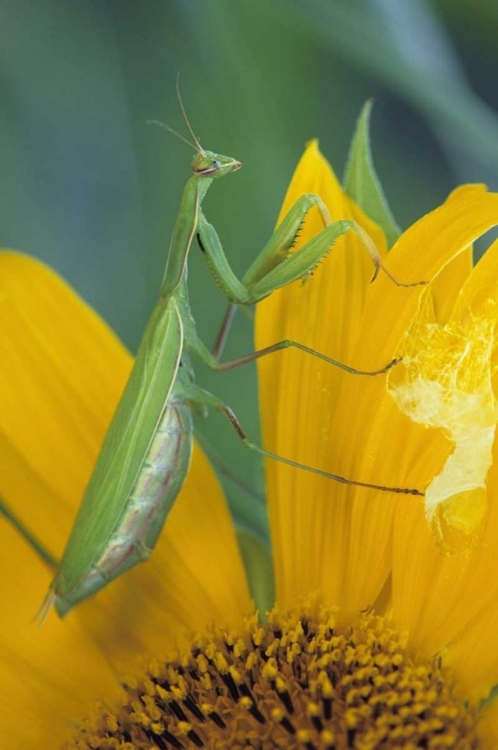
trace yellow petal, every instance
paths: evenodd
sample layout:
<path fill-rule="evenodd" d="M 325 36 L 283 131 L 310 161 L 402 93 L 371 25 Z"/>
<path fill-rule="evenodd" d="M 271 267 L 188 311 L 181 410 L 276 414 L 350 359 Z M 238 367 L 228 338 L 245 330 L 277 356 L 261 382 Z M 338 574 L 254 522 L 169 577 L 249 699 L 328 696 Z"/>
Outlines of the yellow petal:
<path fill-rule="evenodd" d="M 42 750 L 49 747 L 58 747 L 70 730 L 70 722 L 80 717 L 85 708 L 85 701 L 101 692 L 112 700 L 116 696 L 119 683 L 99 644 L 83 626 L 80 617 L 69 618 L 65 623 L 54 616 L 48 617 L 42 628 L 37 628 L 34 618 L 45 589 L 50 582 L 50 574 L 20 536 L 4 519 L 0 519 L 0 588 L 2 604 L 2 615 L 0 619 L 0 736 L 5 750 L 19 750 L 26 747 Z"/>
<path fill-rule="evenodd" d="M 482 524 L 486 508 L 485 480 L 491 463 L 496 421 L 495 397 L 492 389 L 494 339 L 498 316 L 498 306 L 495 301 L 498 285 L 498 263 L 487 261 L 475 270 L 458 295 L 454 309 L 442 322 L 438 317 L 433 300 L 431 286 L 425 291 L 420 308 L 412 324 L 406 332 L 399 351 L 404 363 L 390 378 L 390 392 L 402 410 L 414 420 L 427 426 L 443 428 L 446 436 L 453 444 L 453 448 L 442 470 L 427 487 L 425 501 L 427 520 L 436 538 L 447 552 L 463 552 L 473 541 Z M 480 299 L 472 302 L 476 292 Z M 483 289 L 487 295 L 483 304 Z M 486 257 L 494 256 L 491 249 Z"/>
<path fill-rule="evenodd" d="M 335 502 L 340 493 L 333 483 L 268 461 L 266 470 L 277 587 L 277 599 L 282 607 L 322 585 L 326 576 L 328 603 L 337 603 L 337 593 L 344 570 L 342 563 L 346 539 L 341 532 L 350 524 L 349 508 Z M 256 326 L 256 345 L 261 347 L 285 338 L 294 339 L 343 362 L 351 364 L 368 283 L 373 274 L 373 266 L 362 244 L 355 235 L 349 234 L 338 242 L 307 283 L 297 282 L 277 292 L 258 306 Z M 284 353 L 266 358 L 260 365 L 261 410 L 265 445 L 276 453 L 312 466 L 334 471 L 338 470 L 336 441 L 330 427 L 344 377 L 350 377 L 339 370 L 303 353 L 288 350 Z M 330 167 L 313 141 L 308 147 L 295 173 L 281 213 L 281 218 L 299 196 L 306 192 L 317 193 L 326 203 L 333 219 L 358 218 L 382 251 L 385 246 L 383 235 L 344 195 Z M 311 212 L 304 225 L 296 249 L 323 228 L 317 212 Z M 377 355 L 370 363 L 372 370 L 386 363 Z"/>
<path fill-rule="evenodd" d="M 498 701 L 495 699 L 481 710 L 479 720 L 479 736 L 482 742 L 482 746 L 483 750 L 495 750 L 498 746 Z"/>
<path fill-rule="evenodd" d="M 470 275 L 473 266 L 472 262 L 473 248 L 469 246 L 444 268 L 444 272 L 439 274 L 431 283 L 431 293 L 436 317 L 442 323 L 446 323 L 453 310 L 456 299 L 462 287 Z"/>
<path fill-rule="evenodd" d="M 286 352 L 286 367 L 268 361 L 261 364 L 263 426 L 266 446 L 280 454 L 357 480 L 398 487 L 424 487 L 440 468 L 448 448 L 442 436 L 434 436 L 421 465 L 416 456 L 427 434 L 402 415 L 385 392 L 385 380 L 349 376 L 302 355 Z M 344 487 L 268 464 L 269 498 L 279 603 L 287 604 L 307 591 L 319 589 L 328 604 L 339 604 L 350 612 L 371 604 L 381 590 L 389 570 L 392 513 L 396 503 L 392 496 Z M 357 253 L 346 255 L 340 243 L 316 271 L 312 284 L 295 284 L 278 292 L 258 308 L 258 347 L 289 337 L 362 369 L 375 369 L 393 358 L 403 332 L 415 313 L 423 287 L 410 289 L 396 288 L 384 276 L 368 286 L 368 262 L 359 247 Z M 471 188 L 450 197 L 449 202 L 419 222 L 401 238 L 384 263 L 398 280 L 409 282 L 433 278 L 497 220 L 498 199 Z M 290 194 L 319 191 L 330 207 L 340 205 L 339 188 L 324 161 L 313 152 L 302 159 L 311 168 L 298 170 Z M 265 409 L 271 416 L 275 429 L 264 420 Z M 372 224 L 361 218 L 362 225 L 372 234 Z M 343 245 L 353 246 L 355 238 L 346 238 Z M 332 263 L 342 264 L 340 273 Z M 332 208 L 333 218 L 342 217 Z"/>
<path fill-rule="evenodd" d="M 196 447 L 188 479 L 170 515 L 163 534 L 150 561 L 122 577 L 60 621 L 52 611 L 40 629 L 32 622 L 52 576 L 6 519 L 0 517 L 1 550 L 0 587 L 2 614 L 0 621 L 0 668 L 2 674 L 0 736 L 9 738 L 8 749 L 57 746 L 74 722 L 88 713 L 88 702 L 101 696 L 110 701 L 124 672 L 133 671 L 137 657 L 165 653 L 189 631 L 200 629 L 215 619 L 235 628 L 252 606 L 230 516 L 212 468 Z M 3 469 L 0 492 L 40 540 L 56 551 L 61 549 L 107 425 L 101 412 L 110 419 L 121 391 L 114 379 L 123 387 L 132 360 L 109 329 L 53 272 L 30 258 L 4 252 L 0 256 L 0 291 L 4 325 L 0 339 L 3 353 L 8 353 L 10 367 L 2 369 L 2 429 L 0 433 L 0 458 Z M 37 432 L 38 440 L 24 434 L 27 427 Z"/>
<path fill-rule="evenodd" d="M 413 644 L 429 655 L 440 649 L 473 618 L 498 588 L 497 578 L 489 573 L 498 568 L 498 506 L 494 500 L 498 489 L 498 445 L 493 448 L 493 465 L 486 479 L 487 489 L 483 507 L 487 514 L 482 532 L 474 541 L 474 548 L 467 554 L 450 557 L 439 550 L 433 537 L 424 523 L 422 506 L 400 505 L 394 535 L 393 588 L 394 604 L 397 621 L 401 628 L 410 630 Z M 489 313 L 489 304 L 494 305 L 497 294 L 498 268 L 498 246 L 496 242 L 480 261 L 461 289 L 450 317 L 470 320 L 470 326 L 478 326 L 479 319 Z M 496 351 L 491 369 L 496 372 Z M 447 453 L 454 447 L 448 444 Z M 427 450 L 427 445 L 423 445 L 421 451 Z M 495 374 L 494 388 L 498 385 Z"/>
<path fill-rule="evenodd" d="M 350 378 L 343 381 L 333 426 L 334 436 L 340 448 L 340 473 L 347 476 L 391 486 L 424 489 L 441 468 L 451 447 L 441 431 L 429 431 L 414 424 L 401 413 L 385 391 L 385 384 L 380 377 L 366 382 Z M 403 235 L 385 260 L 385 265 L 396 278 L 406 282 L 432 278 L 470 245 L 478 235 L 491 227 L 498 220 L 498 197 L 469 189 L 451 197 L 447 203 L 418 222 Z M 348 489 L 345 494 L 350 500 L 353 533 L 349 537 L 349 556 L 341 569 L 346 571 L 344 578 L 344 592 L 350 591 L 353 605 L 361 605 L 361 595 L 367 600 L 368 588 L 382 572 L 381 561 L 390 555 L 390 547 L 386 549 L 386 531 L 390 533 L 394 503 L 387 495 L 369 495 Z M 360 343 L 357 348 L 359 366 L 365 368 L 380 351 L 388 359 L 397 352 L 401 335 L 415 315 L 424 287 L 409 289 L 395 288 L 384 278 L 370 285 L 366 294 Z M 408 507 L 417 506 L 417 498 L 399 497 L 399 504 Z M 410 549 L 411 538 L 405 537 L 404 543 Z M 346 544 L 335 538 L 333 543 Z"/>
<path fill-rule="evenodd" d="M 493 687 L 498 684 L 498 660 L 496 656 L 496 634 L 498 626 L 498 597 L 495 596 L 487 603 L 452 642 L 443 653 L 444 663 L 452 668 L 464 693 L 471 701 L 478 703 L 488 698 Z"/>
<path fill-rule="evenodd" d="M 116 337 L 97 315 L 80 300 L 64 282 L 46 266 L 18 253 L 2 252 L 0 256 L 0 362 L 0 432 L 13 457 L 18 454 L 37 482 L 29 496 L 23 489 L 23 474 L 13 465 L 3 463 L 0 492 L 25 523 L 35 529 L 54 554 L 60 555 L 104 434 L 131 369 L 132 359 Z"/>
<path fill-rule="evenodd" d="M 399 505 L 394 526 L 393 543 L 393 608 L 397 627 L 403 631 L 409 631 L 411 647 L 429 657 L 443 648 L 479 610 L 497 587 L 496 577 L 489 573 L 498 567 L 498 551 L 496 541 L 498 534 L 498 509 L 495 502 L 491 507 L 483 534 L 476 548 L 466 555 L 448 556 L 439 549 L 425 521 L 423 505 Z M 498 455 L 495 449 L 495 461 L 489 481 L 490 493 L 498 490 L 498 473 L 495 468 Z"/>

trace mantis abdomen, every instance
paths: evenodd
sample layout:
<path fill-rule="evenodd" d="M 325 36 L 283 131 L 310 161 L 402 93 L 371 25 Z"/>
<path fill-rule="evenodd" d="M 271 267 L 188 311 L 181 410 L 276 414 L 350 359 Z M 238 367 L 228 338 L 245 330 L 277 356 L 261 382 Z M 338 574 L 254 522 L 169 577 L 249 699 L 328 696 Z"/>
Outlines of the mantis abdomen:
<path fill-rule="evenodd" d="M 104 576 L 113 579 L 116 569 L 126 566 L 128 558 L 136 554 L 140 560 L 148 557 L 155 544 L 167 514 L 182 487 L 189 469 L 191 459 L 193 435 L 193 426 L 190 406 L 180 402 L 167 404 L 163 416 L 135 484 L 131 491 L 126 508 L 115 531 L 111 536 L 108 550 L 96 564 Z"/>
<path fill-rule="evenodd" d="M 156 432 L 122 513 L 111 534 L 106 550 L 94 563 L 80 584 L 65 595 L 70 603 L 69 608 L 103 586 L 119 574 L 148 558 L 155 545 L 168 513 L 184 482 L 190 466 L 193 441 L 193 425 L 191 407 L 184 402 L 177 401 L 173 392 L 172 399 L 166 406 Z M 65 601 L 56 600 L 58 609 L 63 615 L 65 608 Z"/>

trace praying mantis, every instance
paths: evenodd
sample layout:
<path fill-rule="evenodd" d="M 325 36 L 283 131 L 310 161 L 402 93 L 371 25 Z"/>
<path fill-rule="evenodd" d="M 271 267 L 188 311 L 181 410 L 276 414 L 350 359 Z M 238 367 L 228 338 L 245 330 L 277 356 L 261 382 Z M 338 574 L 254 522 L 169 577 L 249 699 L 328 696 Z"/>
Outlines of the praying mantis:
<path fill-rule="evenodd" d="M 195 238 L 217 285 L 231 305 L 253 305 L 279 288 L 309 275 L 339 237 L 350 231 L 355 232 L 368 250 L 375 267 L 374 279 L 380 270 L 387 272 L 371 239 L 359 225 L 349 220 L 331 221 L 327 208 L 318 195 L 306 194 L 298 199 L 241 280 L 231 269 L 216 232 L 203 213 L 202 204 L 208 190 L 214 180 L 237 171 L 243 166 L 236 159 L 203 149 L 192 130 L 179 95 L 184 118 L 194 142 L 187 141 L 196 153 L 191 166 L 192 173 L 185 186 L 170 245 L 158 301 L 145 330 L 131 374 L 105 438 L 64 552 L 45 601 L 45 612 L 53 605 L 62 618 L 76 605 L 97 592 L 111 581 L 150 556 L 171 508 L 181 489 L 189 469 L 193 442 L 192 407 L 217 410 L 227 417 L 241 439 L 251 449 L 292 466 L 310 471 L 339 482 L 390 492 L 421 494 L 418 490 L 383 486 L 356 481 L 303 465 L 276 455 L 249 441 L 232 409 L 217 397 L 196 385 L 190 359 L 192 354 L 211 369 L 221 371 L 232 369 L 282 349 L 293 347 L 354 374 L 373 375 L 383 373 L 397 363 L 395 359 L 376 372 L 358 371 L 294 341 L 286 340 L 226 362 L 220 362 L 219 353 L 212 354 L 199 338 L 189 305 L 187 286 L 187 260 Z M 312 206 L 318 207 L 325 228 L 297 252 L 291 252 L 297 232 Z"/>

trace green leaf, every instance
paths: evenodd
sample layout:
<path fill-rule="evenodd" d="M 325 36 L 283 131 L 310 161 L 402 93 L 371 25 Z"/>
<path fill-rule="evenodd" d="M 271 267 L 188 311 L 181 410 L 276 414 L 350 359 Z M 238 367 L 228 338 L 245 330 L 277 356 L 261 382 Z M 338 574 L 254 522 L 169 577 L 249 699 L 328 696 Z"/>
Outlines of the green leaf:
<path fill-rule="evenodd" d="M 364 105 L 358 119 L 352 141 L 344 179 L 344 187 L 347 193 L 362 209 L 365 213 L 381 227 L 387 239 L 388 247 L 392 246 L 400 235 L 400 231 L 392 215 L 375 170 L 371 153 L 369 130 L 370 117 L 373 101 L 369 100 Z"/>
<path fill-rule="evenodd" d="M 264 622 L 266 613 L 273 607 L 275 601 L 273 568 L 271 550 L 261 539 L 245 529 L 238 528 L 237 533 L 237 538 L 245 567 L 251 595 L 259 612 L 259 619 Z"/>

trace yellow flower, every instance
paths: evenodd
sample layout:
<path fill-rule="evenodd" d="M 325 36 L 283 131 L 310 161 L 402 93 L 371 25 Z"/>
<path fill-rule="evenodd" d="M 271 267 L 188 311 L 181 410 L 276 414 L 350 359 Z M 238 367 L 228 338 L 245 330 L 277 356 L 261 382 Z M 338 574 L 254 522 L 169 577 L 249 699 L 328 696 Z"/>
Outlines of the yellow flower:
<path fill-rule="evenodd" d="M 283 211 L 303 192 L 319 193 L 335 218 L 356 218 L 374 239 L 390 272 L 401 281 L 434 280 L 427 288 L 398 288 L 383 274 L 371 285 L 372 265 L 354 235 L 342 239 L 308 282 L 280 290 L 258 306 L 256 341 L 258 348 L 288 337 L 358 368 L 374 371 L 401 351 L 404 358 L 388 379 L 352 376 L 292 349 L 266 358 L 259 364 L 264 446 L 286 457 L 355 479 L 395 487 L 437 488 L 425 500 L 344 486 L 270 461 L 265 467 L 278 605 L 264 627 L 256 622 L 232 523 L 214 473 L 196 449 L 191 472 L 150 561 L 126 574 L 60 622 L 52 612 L 39 630 L 31 622 L 52 574 L 6 519 L 1 522 L 0 745 L 7 750 L 53 748 L 76 741 L 79 748 L 245 748 L 497 748 L 498 716 L 494 703 L 483 704 L 498 681 L 495 635 L 498 624 L 498 510 L 495 500 L 498 462 L 490 463 L 495 421 L 498 248 L 495 244 L 472 272 L 470 243 L 498 222 L 498 197 L 474 185 L 457 190 L 442 206 L 412 226 L 386 256 L 383 235 L 343 193 L 313 142 L 296 170 Z M 0 256 L 0 389 L 1 495 L 54 555 L 60 555 L 101 441 L 130 368 L 130 357 L 106 326 L 51 271 L 26 257 L 6 252 Z M 319 218 L 310 214 L 299 242 L 320 230 Z"/>

